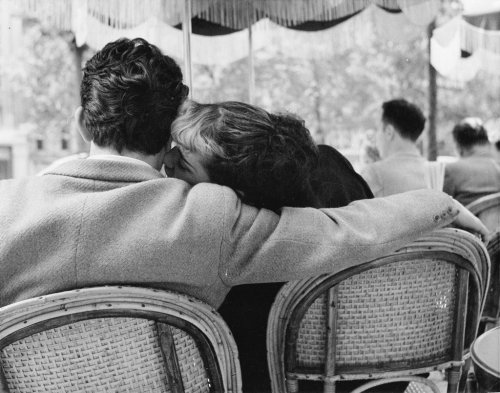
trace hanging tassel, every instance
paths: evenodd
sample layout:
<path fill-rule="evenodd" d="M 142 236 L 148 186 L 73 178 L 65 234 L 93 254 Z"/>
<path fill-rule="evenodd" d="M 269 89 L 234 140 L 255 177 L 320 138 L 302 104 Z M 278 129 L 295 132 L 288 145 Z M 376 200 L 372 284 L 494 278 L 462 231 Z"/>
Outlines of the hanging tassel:
<path fill-rule="evenodd" d="M 371 0 L 324 0 L 320 1 L 302 0 L 292 0 L 288 1 L 282 0 L 253 0 L 255 10 L 264 14 L 277 23 L 286 26 L 291 26 L 308 21 L 329 21 L 342 18 L 353 14 L 367 7 L 371 2 Z"/>
<path fill-rule="evenodd" d="M 462 19 L 460 26 L 462 48 L 468 52 L 473 53 L 478 50 L 484 50 L 495 54 L 500 55 L 500 31 L 490 30 L 485 30 L 467 23 L 466 21 Z"/>

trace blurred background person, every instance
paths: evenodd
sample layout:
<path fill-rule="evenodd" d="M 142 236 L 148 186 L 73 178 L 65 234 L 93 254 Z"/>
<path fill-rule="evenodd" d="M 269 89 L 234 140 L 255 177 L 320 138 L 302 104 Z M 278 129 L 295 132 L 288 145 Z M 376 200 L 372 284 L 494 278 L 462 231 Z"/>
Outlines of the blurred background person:
<path fill-rule="evenodd" d="M 447 164 L 445 170 L 444 186 L 443 190 L 463 204 L 466 205 L 483 196 L 498 192 L 500 192 L 500 165 L 494 154 L 493 147 L 488 138 L 487 132 L 481 120 L 475 117 L 470 117 L 464 119 L 454 126 L 452 133 L 457 153 L 459 158 L 456 162 Z"/>
<path fill-rule="evenodd" d="M 419 107 L 403 99 L 395 99 L 383 103 L 382 108 L 381 126 L 377 131 L 375 136 L 377 149 L 382 159 L 365 166 L 361 171 L 361 174 L 367 182 L 376 197 L 386 196 L 412 190 L 427 188 L 442 189 L 443 169 L 441 164 L 430 164 L 421 154 L 416 143 L 424 129 L 426 119 Z"/>

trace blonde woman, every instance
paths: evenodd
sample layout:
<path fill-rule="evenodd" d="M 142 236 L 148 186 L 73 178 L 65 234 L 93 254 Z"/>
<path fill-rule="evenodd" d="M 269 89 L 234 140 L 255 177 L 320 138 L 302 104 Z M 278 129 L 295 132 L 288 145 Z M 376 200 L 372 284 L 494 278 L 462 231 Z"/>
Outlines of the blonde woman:
<path fill-rule="evenodd" d="M 365 181 L 356 173 L 346 158 L 333 148 L 325 145 L 316 146 L 308 130 L 301 119 L 289 114 L 272 114 L 258 107 L 238 102 L 226 102 L 214 104 L 201 104 L 188 100 L 181 108 L 179 117 L 172 124 L 172 138 L 177 146 L 167 154 L 166 169 L 169 175 L 182 179 L 194 185 L 201 182 L 212 182 L 231 187 L 238 192 L 243 202 L 259 207 L 277 211 L 284 206 L 299 207 L 338 207 L 346 205 L 354 200 L 369 198 L 373 196 Z M 238 345 L 245 392 L 260 391 L 270 391 L 270 382 L 267 369 L 266 348 L 266 328 L 269 311 L 276 294 L 284 283 L 242 285 L 232 288 L 219 310 L 231 329 Z"/>

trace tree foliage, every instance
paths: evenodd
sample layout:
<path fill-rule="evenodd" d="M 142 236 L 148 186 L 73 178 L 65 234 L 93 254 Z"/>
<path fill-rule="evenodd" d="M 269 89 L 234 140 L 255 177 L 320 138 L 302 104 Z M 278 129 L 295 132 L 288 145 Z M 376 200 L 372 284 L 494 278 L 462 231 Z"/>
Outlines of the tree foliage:
<path fill-rule="evenodd" d="M 8 59 L 2 59 L 2 77 L 23 107 L 21 119 L 17 119 L 17 123 L 32 123 L 33 137 L 37 139 L 51 139 L 55 138 L 59 140 L 68 134 L 73 112 L 77 101 L 78 91 L 75 63 L 68 43 L 73 38 L 62 33 L 42 28 L 40 24 L 25 20 L 25 25 L 23 37 L 23 45 L 15 51 L 12 57 Z"/>
<path fill-rule="evenodd" d="M 294 57 L 294 53 L 286 52 L 277 44 L 259 50 L 255 55 L 256 94 L 255 103 L 271 110 L 288 110 L 302 116 L 317 141 L 331 143 L 340 148 L 359 147 L 363 138 L 356 137 L 378 127 L 380 119 L 380 108 L 383 101 L 397 97 L 403 97 L 415 103 L 428 113 L 428 45 L 426 36 L 423 32 L 408 42 L 398 43 L 371 38 L 365 45 L 343 49 L 331 56 L 321 56 L 306 58 Z M 487 119 L 497 116 L 500 107 L 499 80 L 492 80 L 491 76 L 480 74 L 473 81 L 463 84 L 455 84 L 450 87 L 442 77 L 438 76 L 438 113 L 437 126 L 440 154 L 454 154 L 448 137 L 453 124 L 465 116 L 472 115 Z M 202 78 L 209 72 L 211 83 L 205 83 L 201 88 L 197 88 L 195 78 L 195 99 L 211 102 L 232 99 L 248 101 L 248 65 L 245 59 L 224 67 L 216 66 L 203 66 L 195 69 L 195 77 Z M 320 47 L 320 43 L 311 40 L 310 45 Z"/>

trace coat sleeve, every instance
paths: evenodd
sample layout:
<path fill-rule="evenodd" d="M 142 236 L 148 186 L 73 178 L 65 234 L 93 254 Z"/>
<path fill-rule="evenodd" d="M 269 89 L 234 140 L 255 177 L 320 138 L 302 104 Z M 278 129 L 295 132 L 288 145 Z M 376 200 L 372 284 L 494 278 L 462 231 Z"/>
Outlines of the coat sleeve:
<path fill-rule="evenodd" d="M 332 273 L 382 256 L 398 249 L 429 231 L 450 224 L 458 211 L 452 198 L 441 192 L 432 190 L 423 190 L 413 191 L 384 198 L 356 201 L 345 207 L 328 209 L 298 208 L 284 208 L 280 215 L 264 209 L 258 209 L 242 204 L 231 190 L 224 189 L 225 204 L 224 221 L 220 254 L 219 271 L 220 278 L 229 286 L 251 283 L 295 280 L 324 273 Z"/>

